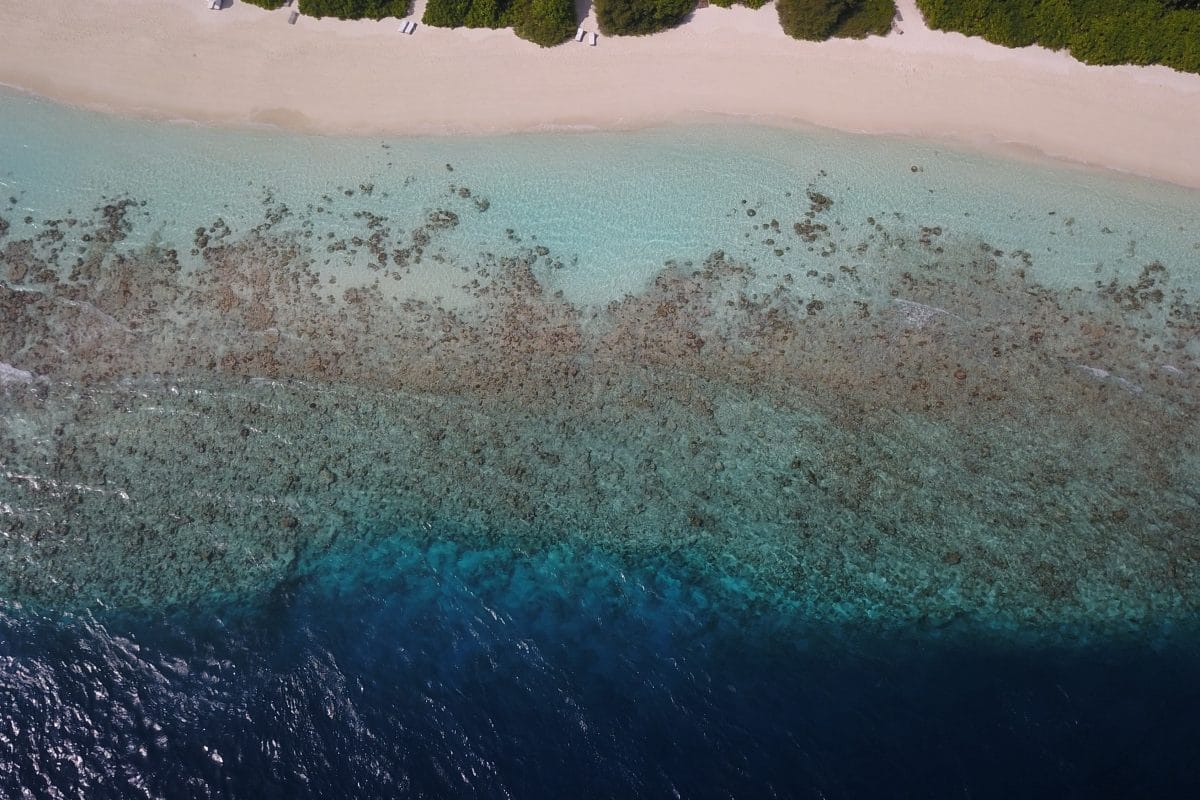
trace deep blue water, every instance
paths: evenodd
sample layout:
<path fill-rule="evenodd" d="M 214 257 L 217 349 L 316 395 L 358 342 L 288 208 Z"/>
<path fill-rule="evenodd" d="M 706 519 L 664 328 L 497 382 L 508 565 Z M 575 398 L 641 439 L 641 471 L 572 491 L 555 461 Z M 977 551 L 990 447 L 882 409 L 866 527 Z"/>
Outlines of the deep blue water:
<path fill-rule="evenodd" d="M 313 575 L 250 607 L 224 606 L 153 615 L 91 613 L 55 618 L 9 607 L 0 618 L 0 795 L 7 797 L 516 797 L 1185 797 L 1200 788 L 1195 756 L 1200 738 L 1200 647 L 1184 632 L 1071 644 L 1068 639 L 1021 641 L 983 629 L 869 631 L 812 625 L 740 609 L 694 588 L 703 582 L 665 566 L 626 572 L 600 555 L 563 548 L 536 554 L 422 545 L 398 538 L 370 552 L 335 556 Z"/>

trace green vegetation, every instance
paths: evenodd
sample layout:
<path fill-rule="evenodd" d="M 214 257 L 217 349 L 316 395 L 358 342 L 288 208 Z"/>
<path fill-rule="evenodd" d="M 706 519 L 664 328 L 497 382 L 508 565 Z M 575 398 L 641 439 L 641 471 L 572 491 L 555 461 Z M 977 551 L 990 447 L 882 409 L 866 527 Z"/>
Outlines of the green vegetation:
<path fill-rule="evenodd" d="M 472 6 L 472 0 L 428 0 L 422 19 L 423 24 L 435 27 L 451 28 L 463 26 Z M 471 27 L 496 27 L 492 25 L 477 25 Z"/>
<path fill-rule="evenodd" d="M 694 10 L 696 0 L 593 0 L 599 23 L 600 30 L 607 35 L 644 35 L 677 26 Z"/>
<path fill-rule="evenodd" d="M 422 21 L 427 25 L 438 27 L 500 28 L 512 26 L 518 36 L 545 47 L 557 45 L 569 39 L 576 30 L 577 22 L 574 0 L 428 0 Z"/>
<path fill-rule="evenodd" d="M 575 33 L 577 22 L 574 0 L 516 0 L 517 11 L 514 16 L 513 24 L 514 30 L 518 36 L 545 47 L 554 46 L 570 39 Z"/>
<path fill-rule="evenodd" d="M 469 7 L 460 24 L 468 28 L 483 28 L 494 29 L 508 26 L 506 13 L 511 5 L 507 0 L 474 0 L 468 3 Z M 454 27 L 457 25 L 441 25 L 429 21 L 428 4 L 424 21 L 428 24 L 438 27 Z"/>
<path fill-rule="evenodd" d="M 886 35 L 891 29 L 896 13 L 895 0 L 864 0 L 853 7 L 840 21 L 833 33 L 834 37 L 860 39 L 872 35 Z"/>
<path fill-rule="evenodd" d="M 265 9 L 272 10 L 281 7 L 285 0 L 242 0 L 242 1 Z"/>
<path fill-rule="evenodd" d="M 896 11 L 893 0 L 776 0 L 781 25 L 786 33 L 798 39 L 821 41 L 831 37 L 854 38 L 863 38 L 869 35 L 884 35 L 890 30 Z"/>
<path fill-rule="evenodd" d="M 1076 58 L 1089 64 L 1163 64 L 1184 71 L 1200 73 L 1200 0 L 916 0 L 930 27 L 979 36 L 995 43 L 1014 47 L 1038 44 L 1055 49 L 1067 49 Z"/>
<path fill-rule="evenodd" d="M 341 19 L 381 19 L 385 17 L 404 17 L 408 12 L 409 0 L 299 0 L 298 8 L 300 12 L 308 16 L 319 17 L 331 16 Z"/>
<path fill-rule="evenodd" d="M 711 5 L 725 8 L 729 8 L 736 4 L 742 5 L 752 9 L 758 9 L 765 5 L 770 0 L 710 0 Z"/>

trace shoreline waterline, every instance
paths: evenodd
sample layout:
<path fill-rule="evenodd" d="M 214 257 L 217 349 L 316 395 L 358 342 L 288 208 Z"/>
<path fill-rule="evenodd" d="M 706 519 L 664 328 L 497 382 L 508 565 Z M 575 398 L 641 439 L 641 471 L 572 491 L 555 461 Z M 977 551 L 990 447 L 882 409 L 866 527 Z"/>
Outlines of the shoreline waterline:
<path fill-rule="evenodd" d="M 970 139 L 886 130 L 842 129 L 800 119 L 768 114 L 742 114 L 713 111 L 697 111 L 662 120 L 633 123 L 542 123 L 525 128 L 453 129 L 406 131 L 340 131 L 260 121 L 217 120 L 164 115 L 151 110 L 127 110 L 60 99 L 26 87 L 0 82 L 0 95 L 23 97 L 73 111 L 104 116 L 131 122 L 216 132 L 309 137 L 319 140 L 365 140 L 408 138 L 459 140 L 480 140 L 517 136 L 586 136 L 596 134 L 639 134 L 703 128 L 717 129 L 752 128 L 789 133 L 857 137 L 921 146 L 969 158 L 974 157 L 1014 162 L 1023 166 L 1062 171 L 1081 175 L 1106 176 L 1117 181 L 1147 182 L 1185 191 L 1200 190 L 1200 181 L 1183 181 L 1173 177 L 1146 173 L 1041 150 L 1036 145 L 1017 141 L 1004 141 L 986 136 Z"/>
<path fill-rule="evenodd" d="M 777 30 L 773 9 L 702 9 L 686 26 L 654 36 L 606 39 L 600 48 L 534 49 L 507 32 L 423 29 L 420 37 L 397 41 L 390 23 L 305 20 L 304 30 L 285 31 L 276 15 L 239 5 L 215 15 L 198 8 L 141 4 L 147 32 L 138 48 L 119 47 L 119 12 L 103 0 L 92 5 L 57 1 L 21 15 L 0 15 L 16 46 L 0 58 L 0 83 L 65 104 L 143 119 L 187 121 L 233 129 L 272 129 L 329 135 L 490 135 L 573 129 L 638 130 L 720 118 L 781 127 L 901 136 L 989 153 L 1035 152 L 1051 160 L 1138 175 L 1194 188 L 1200 187 L 1200 153 L 1192 134 L 1200 125 L 1200 78 L 1153 67 L 1088 67 L 1041 48 L 1010 50 L 920 27 L 902 36 L 812 44 L 793 41 Z M 65 35 L 56 20 L 88 35 Z M 653 81 L 631 80 L 652 66 Z M 347 80 L 352 75 L 376 75 L 377 80 Z"/>

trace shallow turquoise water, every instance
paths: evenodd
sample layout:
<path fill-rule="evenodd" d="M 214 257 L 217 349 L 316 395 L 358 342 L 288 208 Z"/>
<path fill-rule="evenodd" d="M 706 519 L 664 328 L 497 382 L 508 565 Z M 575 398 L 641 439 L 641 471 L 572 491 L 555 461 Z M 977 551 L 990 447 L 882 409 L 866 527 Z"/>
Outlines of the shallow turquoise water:
<path fill-rule="evenodd" d="M 1125 177 L 982 158 L 905 141 L 727 126 L 626 133 L 459 139 L 330 139 L 111 120 L 22 97 L 4 96 L 0 175 L 9 189 L 5 360 L 12 399 L 36 385 L 33 405 L 9 414 L 10 517 L 53 520 L 59 512 L 21 497 L 64 484 L 63 438 L 80 437 L 71 454 L 73 513 L 195 520 L 195 513 L 156 501 L 182 480 L 194 498 L 224 496 L 240 508 L 217 526 L 170 533 L 160 542 L 210 540 L 196 552 L 241 552 L 216 583 L 238 593 L 277 578 L 286 547 L 260 552 L 240 515 L 260 506 L 354 505 L 327 467 L 312 490 L 261 491 L 235 467 L 254 465 L 270 486 L 299 448 L 361 453 L 385 441 L 392 457 L 427 463 L 420 482 L 394 463 L 352 459 L 361 498 L 491 537 L 509 524 L 485 499 L 500 479 L 533 542 L 573 535 L 620 550 L 707 549 L 728 534 L 735 593 L 855 617 L 908 617 L 901 598 L 917 590 L 943 611 L 985 618 L 1061 619 L 1021 594 L 996 594 L 991 568 L 1029 575 L 1099 619 L 1175 617 L 1192 607 L 1193 568 L 1152 546 L 1154 536 L 1180 536 L 1180 551 L 1191 560 L 1194 377 L 1198 364 L 1194 300 L 1200 255 L 1196 193 Z M 270 429 L 243 420 L 245 450 L 227 470 L 210 470 L 211 452 L 242 414 L 242 399 L 269 414 Z M 976 585 L 941 584 L 942 561 L 960 559 L 967 546 L 988 551 Z M 121 558 L 85 583 L 100 599 L 123 596 Z M 1105 541 L 1106 563 L 1062 565 L 1063 549 L 1088 540 Z M 151 582 L 138 601 L 192 597 L 197 588 Z M 795 539 L 796 519 L 824 533 L 821 547 Z M 840 555 L 845 534 L 859 537 L 865 561 Z M 1014 545 L 996 530 L 1015 532 L 1025 565 L 1005 560 Z M 203 436 L 209 443 L 171 455 L 181 436 Z M 324 515 L 322 542 L 348 520 Z M 859 589 L 826 607 L 841 580 Z M 888 553 L 897 525 L 914 537 Z M 554 461 L 528 458 L 529 446 L 551 450 Z M 62 586 L 53 568 L 32 583 Z M 1125 597 L 1113 588 L 1131 581 L 1144 590 Z M 132 447 L 105 438 L 127 428 Z M 1070 465 L 1086 449 L 1090 472 Z M 9 556 L 38 572 L 43 560 Z M 1146 480 L 1152 501 L 1129 491 Z"/>
<path fill-rule="evenodd" d="M 798 275 L 815 261 L 796 251 L 780 262 L 764 255 L 759 236 L 747 238 L 746 210 L 768 207 L 774 215 L 800 215 L 808 208 L 807 189 L 837 197 L 834 213 L 849 239 L 868 235 L 867 217 L 937 224 L 960 237 L 985 241 L 1005 250 L 1024 249 L 1035 255 L 1033 270 L 1040 282 L 1062 288 L 1137 270 L 1146 259 L 1194 263 L 1200 250 L 1195 191 L 1077 168 L 985 158 L 908 140 L 727 125 L 617 133 L 548 134 L 479 138 L 335 139 L 262 132 L 237 132 L 102 118 L 51 106 L 34 99 L 5 95 L 0 144 L 9 156 L 0 165 L 0 186 L 20 198 L 12 217 L 32 216 L 38 221 L 84 211 L 101 196 L 131 196 L 148 201 L 149 224 L 139 225 L 130 241 L 189 241 L 195 225 L 221 217 L 238 229 L 259 223 L 265 192 L 297 211 L 331 196 L 333 213 L 319 216 L 318 228 L 344 233 L 355 226 L 341 217 L 365 208 L 411 226 L 445 199 L 447 186 L 467 184 L 497 212 L 479 215 L 452 232 L 444 244 L 459 259 L 499 248 L 508 229 L 548 247 L 572 268 L 549 283 L 579 302 L 602 303 L 642 289 L 668 259 L 702 259 L 716 249 Z M 1195 290 L 1195 269 L 1178 276 Z M 358 186 L 374 185 L 373 196 L 364 197 Z"/>
<path fill-rule="evenodd" d="M 0 781 L 9 792 L 98 796 L 255 796 L 412 795 L 561 796 L 587 781 L 600 796 L 1074 795 L 1106 786 L 1162 796 L 1196 783 L 1183 752 L 1198 699 L 1178 678 L 1198 666 L 1194 623 L 1200 607 L 1200 304 L 1200 193 L 1117 175 L 982 157 L 908 141 L 736 126 L 469 139 L 331 139 L 118 121 L 9 95 L 0 96 L 0 643 L 8 704 Z"/>

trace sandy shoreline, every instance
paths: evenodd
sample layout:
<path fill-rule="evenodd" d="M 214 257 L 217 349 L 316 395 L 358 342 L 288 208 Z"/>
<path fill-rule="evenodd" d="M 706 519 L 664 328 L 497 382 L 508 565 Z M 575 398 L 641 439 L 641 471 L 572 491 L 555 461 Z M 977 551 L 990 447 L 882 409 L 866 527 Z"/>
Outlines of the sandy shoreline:
<path fill-rule="evenodd" d="M 240 3 L 215 13 L 196 0 L 44 0 L 34 5 L 5 0 L 0 5 L 5 47 L 0 50 L 0 82 L 73 105 L 148 118 L 190 120 L 228 126 L 270 125 L 329 134 L 499 133 L 552 128 L 635 128 L 712 116 L 744 117 L 774 124 L 807 124 L 840 130 L 913 136 L 991 149 L 1028 149 L 1057 158 L 1200 188 L 1200 77 L 1156 67 L 1088 67 L 1038 47 L 1012 51 L 923 27 L 910 0 L 900 0 L 903 34 L 857 42 L 800 43 L 781 33 L 774 9 L 702 9 L 681 28 L 650 37 L 602 38 L 597 48 L 575 43 L 544 51 L 504 31 L 439 30 L 422 26 L 414 36 L 401 36 L 396 20 L 348 22 L 302 18 L 296 26 L 286 25 L 286 11 L 268 12 Z"/>

